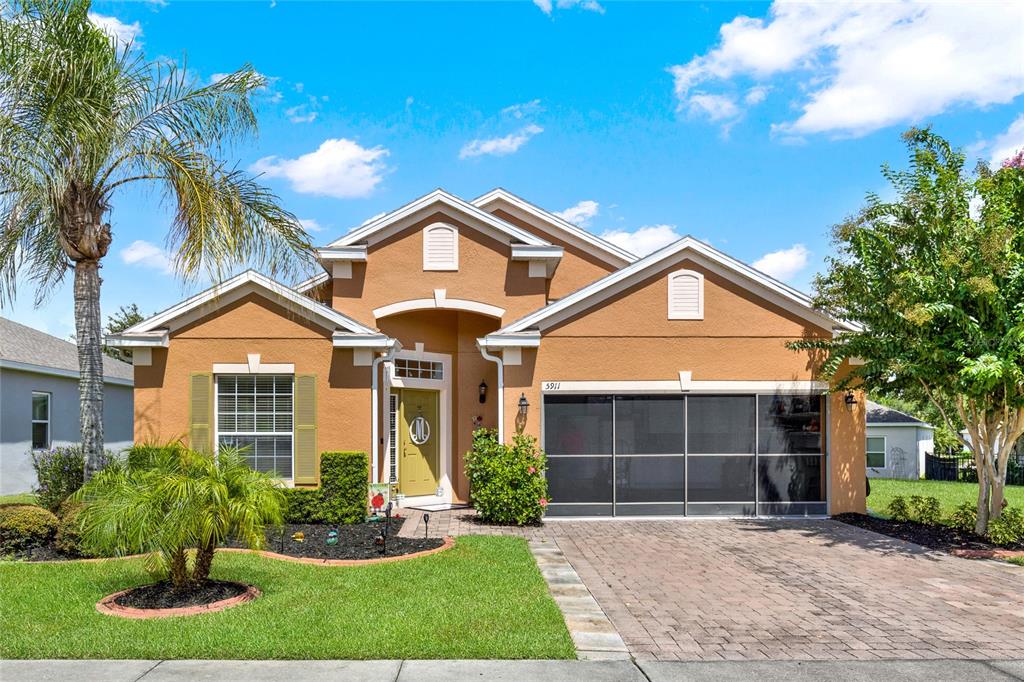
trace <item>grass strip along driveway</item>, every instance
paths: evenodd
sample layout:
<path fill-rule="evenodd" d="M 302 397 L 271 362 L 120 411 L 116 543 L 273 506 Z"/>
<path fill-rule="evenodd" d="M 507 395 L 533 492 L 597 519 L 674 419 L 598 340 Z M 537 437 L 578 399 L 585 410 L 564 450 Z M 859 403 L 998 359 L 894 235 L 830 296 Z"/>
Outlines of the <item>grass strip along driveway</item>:
<path fill-rule="evenodd" d="M 909 497 L 915 495 L 936 497 L 940 503 L 943 516 L 948 515 L 955 507 L 964 502 L 977 503 L 978 484 L 951 481 L 906 480 L 882 479 L 874 478 L 870 481 L 871 494 L 867 497 L 867 507 L 873 512 L 887 517 L 889 504 L 895 496 Z M 1005 498 L 1010 506 L 1024 507 L 1024 486 L 1005 486 Z"/>
<path fill-rule="evenodd" d="M 110 593 L 150 581 L 139 559 L 91 563 L 70 562 L 47 564 L 0 562 L 0 658 L 32 658 L 395 659 L 471 658 L 573 658 L 575 653 L 561 614 L 523 539 L 502 537 L 462 537 L 452 549 L 433 556 L 391 563 L 356 567 L 329 567 L 297 564 L 248 554 L 218 553 L 212 577 L 257 585 L 264 595 L 254 602 L 218 613 L 144 621 L 125 620 L 97 613 L 94 603 Z"/>

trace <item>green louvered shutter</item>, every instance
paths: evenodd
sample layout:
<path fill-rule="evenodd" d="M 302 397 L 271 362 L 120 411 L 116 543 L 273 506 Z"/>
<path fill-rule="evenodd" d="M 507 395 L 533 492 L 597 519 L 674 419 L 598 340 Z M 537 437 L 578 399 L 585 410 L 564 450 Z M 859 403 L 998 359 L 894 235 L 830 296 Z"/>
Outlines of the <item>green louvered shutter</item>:
<path fill-rule="evenodd" d="M 316 375 L 295 375 L 294 404 L 294 484 L 316 484 L 318 480 L 316 393 Z"/>
<path fill-rule="evenodd" d="M 190 428 L 189 433 L 190 445 L 193 449 L 201 451 L 212 451 L 212 375 L 208 373 L 192 373 L 190 377 Z"/>

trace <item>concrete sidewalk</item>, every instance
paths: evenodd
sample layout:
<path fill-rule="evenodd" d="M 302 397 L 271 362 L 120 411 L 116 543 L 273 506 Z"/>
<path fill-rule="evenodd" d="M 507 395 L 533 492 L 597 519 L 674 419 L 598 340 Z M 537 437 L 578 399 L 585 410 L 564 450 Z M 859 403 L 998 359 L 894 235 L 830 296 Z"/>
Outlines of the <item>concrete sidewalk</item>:
<path fill-rule="evenodd" d="M 216 680 L 220 682 L 259 682 L 277 680 L 312 682 L 323 680 L 366 680 L 370 682 L 448 682 L 452 680 L 486 680 L 490 682 L 579 682 L 657 682 L 710 681 L 808 682 L 828 679 L 832 682 L 933 682 L 952 678 L 960 682 L 987 681 L 1024 682 L 1024 660 L 1006 661 L 931 660 L 925 661 L 814 661 L 714 662 L 596 661 L 200 661 L 193 660 L 165 661 L 51 660 L 47 661 L 0 661 L 0 681 L 13 682 L 100 680 L 107 682 L 154 682 L 174 680 Z"/>

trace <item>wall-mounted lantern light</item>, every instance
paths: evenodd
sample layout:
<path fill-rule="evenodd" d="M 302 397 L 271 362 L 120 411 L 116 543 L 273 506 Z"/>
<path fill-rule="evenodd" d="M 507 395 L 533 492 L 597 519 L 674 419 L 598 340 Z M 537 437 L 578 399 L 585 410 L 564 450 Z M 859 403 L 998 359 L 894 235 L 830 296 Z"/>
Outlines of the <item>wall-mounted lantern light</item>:
<path fill-rule="evenodd" d="M 486 396 L 488 387 L 485 381 L 482 380 L 479 386 L 479 401 L 481 404 L 486 402 Z"/>
<path fill-rule="evenodd" d="M 521 393 L 521 395 L 518 401 L 518 409 L 520 417 L 525 420 L 529 407 L 529 403 L 525 396 L 525 393 Z"/>
<path fill-rule="evenodd" d="M 848 410 L 852 410 L 857 403 L 857 399 L 852 391 L 848 391 L 844 397 L 844 402 Z"/>

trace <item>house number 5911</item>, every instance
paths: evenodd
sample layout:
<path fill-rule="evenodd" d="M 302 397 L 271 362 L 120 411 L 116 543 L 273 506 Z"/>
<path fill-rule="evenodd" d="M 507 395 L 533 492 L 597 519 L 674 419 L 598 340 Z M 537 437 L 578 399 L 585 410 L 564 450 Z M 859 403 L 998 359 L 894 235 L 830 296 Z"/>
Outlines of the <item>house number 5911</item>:
<path fill-rule="evenodd" d="M 556 391 L 560 389 L 560 382 L 543 382 L 543 390 L 548 391 Z"/>

